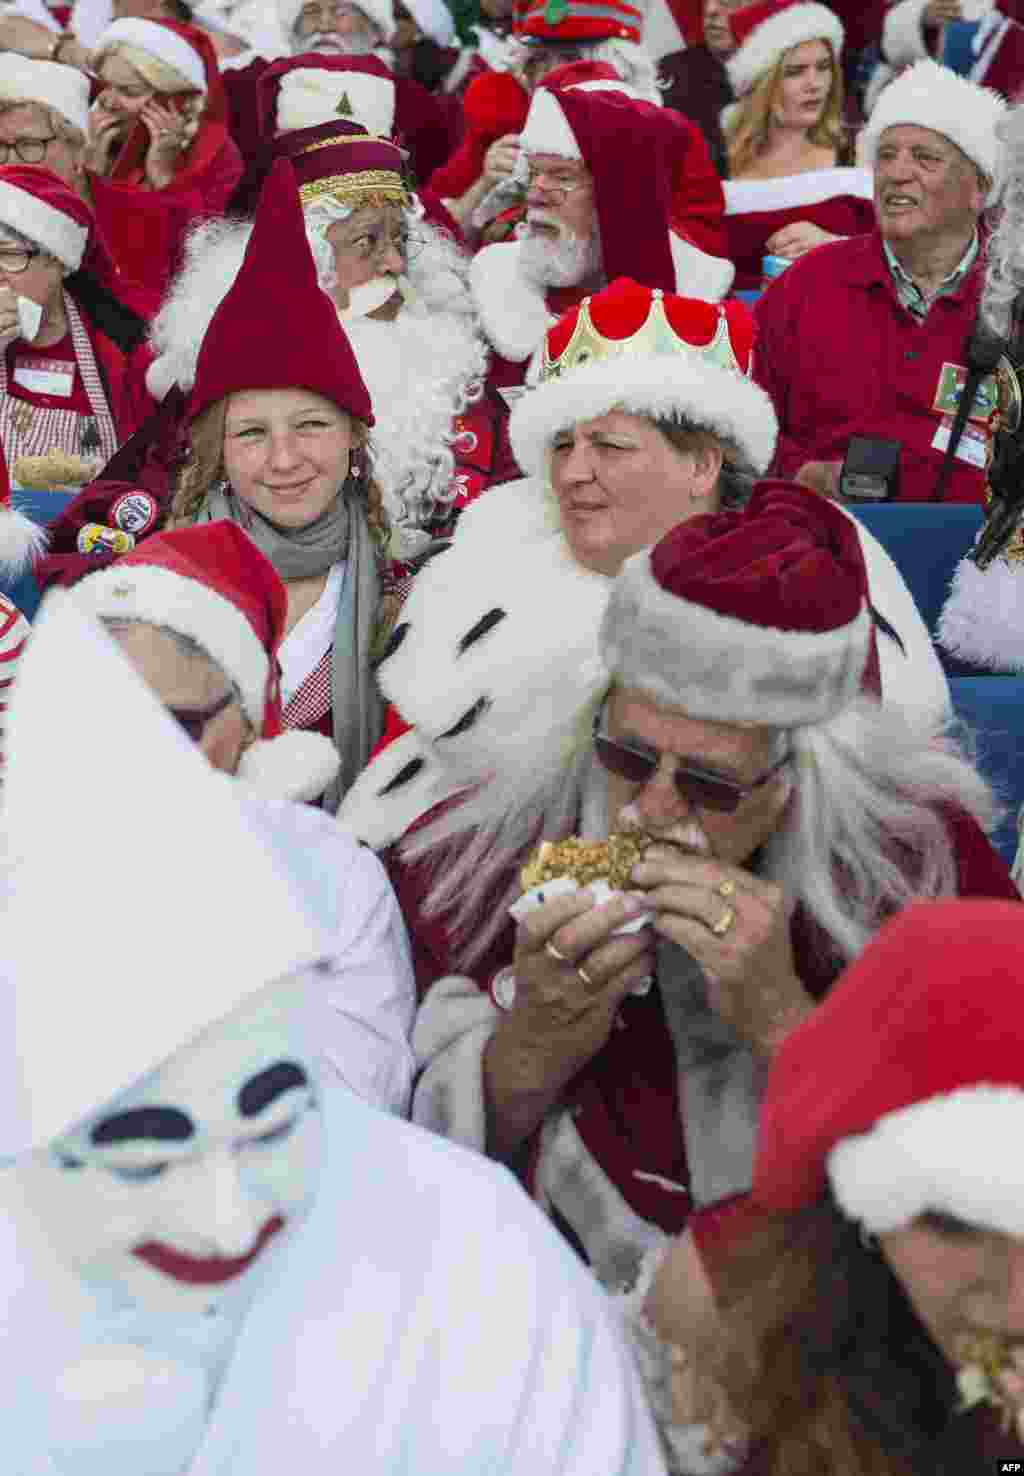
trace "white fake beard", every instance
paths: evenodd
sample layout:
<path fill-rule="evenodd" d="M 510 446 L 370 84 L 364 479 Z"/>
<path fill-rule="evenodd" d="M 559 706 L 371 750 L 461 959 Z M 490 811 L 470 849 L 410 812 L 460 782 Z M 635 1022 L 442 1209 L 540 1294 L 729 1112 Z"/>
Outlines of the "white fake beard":
<path fill-rule="evenodd" d="M 535 285 L 541 287 L 572 287 L 598 271 L 600 261 L 596 225 L 589 238 L 583 240 L 545 212 L 536 211 L 528 218 L 526 231 L 519 239 L 519 265 L 522 276 Z M 558 230 L 558 239 L 554 241 L 531 233 L 528 228 L 530 218 L 555 226 Z"/>
<path fill-rule="evenodd" d="M 339 315 L 343 323 L 348 324 L 354 319 L 365 318 L 389 302 L 401 288 L 400 280 L 393 276 L 381 276 L 349 289 L 347 307 L 339 309 Z"/>
<path fill-rule="evenodd" d="M 334 32 L 322 33 L 318 32 L 302 37 L 295 37 L 293 44 L 293 55 L 311 54 L 358 56 L 373 54 L 377 44 L 373 37 L 366 35 L 359 35 L 343 37 Z"/>
<path fill-rule="evenodd" d="M 418 526 L 442 503 L 452 497 L 452 423 L 467 385 L 479 371 L 480 347 L 471 322 L 461 315 L 436 311 L 421 315 L 404 307 L 392 322 L 363 317 L 345 317 L 345 328 L 374 405 L 375 423 L 372 434 L 374 471 L 393 525 Z"/>

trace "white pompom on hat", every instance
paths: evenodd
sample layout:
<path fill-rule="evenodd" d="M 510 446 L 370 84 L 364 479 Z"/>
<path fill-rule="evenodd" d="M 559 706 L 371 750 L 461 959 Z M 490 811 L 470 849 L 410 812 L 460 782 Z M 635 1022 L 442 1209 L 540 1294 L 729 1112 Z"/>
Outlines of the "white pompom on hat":
<path fill-rule="evenodd" d="M 779 5 L 779 0 L 765 0 L 765 4 L 747 6 L 729 16 L 730 27 L 739 45 L 725 64 L 734 95 L 741 97 L 753 89 L 759 80 L 776 65 L 786 52 L 806 42 L 820 40 L 828 42 L 836 59 L 841 55 L 845 33 L 841 22 L 833 11 L 820 3 L 792 3 Z"/>
<path fill-rule="evenodd" d="M 450 47 L 455 39 L 455 25 L 451 11 L 443 0 L 406 0 L 406 7 L 412 15 L 420 31 L 441 47 Z"/>
<path fill-rule="evenodd" d="M 1008 106 L 1005 98 L 995 90 L 981 86 L 926 58 L 913 65 L 884 88 L 858 141 L 858 161 L 873 168 L 883 131 L 896 126 L 916 126 L 939 134 L 955 144 L 992 183 L 986 202 L 989 207 L 997 203 L 1005 180 L 1004 154 L 996 129 Z"/>
<path fill-rule="evenodd" d="M 24 58 L 13 52 L 0 52 L 0 101 L 11 103 L 42 104 L 54 109 L 69 124 L 84 133 L 88 131 L 90 84 L 85 74 L 74 68 L 53 62 Z"/>

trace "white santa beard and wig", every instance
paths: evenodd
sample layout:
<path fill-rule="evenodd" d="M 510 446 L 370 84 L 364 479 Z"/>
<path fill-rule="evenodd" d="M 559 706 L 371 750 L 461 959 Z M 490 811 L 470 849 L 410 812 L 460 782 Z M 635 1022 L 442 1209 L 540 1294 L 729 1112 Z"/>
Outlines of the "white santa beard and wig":
<path fill-rule="evenodd" d="M 519 271 L 524 278 L 535 286 L 545 288 L 571 287 L 598 274 L 601 269 L 600 239 L 596 213 L 593 220 L 590 236 L 584 239 L 567 228 L 549 212 L 541 209 L 532 209 L 528 213 L 524 227 L 519 236 Z M 549 225 L 558 232 L 556 240 L 532 233 L 529 228 L 533 222 Z"/>
<path fill-rule="evenodd" d="M 664 86 L 659 79 L 657 62 L 643 45 L 618 38 L 611 38 L 595 44 L 579 43 L 574 49 L 578 51 L 580 60 L 605 63 L 613 68 L 626 86 L 640 99 L 662 107 Z M 537 49 L 519 42 L 512 42 L 509 70 L 521 69 L 527 62 L 536 57 Z"/>
<path fill-rule="evenodd" d="M 456 246 L 438 230 L 416 219 L 409 221 L 417 248 L 406 277 L 395 283 L 406 301 L 393 321 L 341 316 L 371 397 L 375 418 L 370 444 L 373 469 L 396 535 L 396 553 L 417 551 L 403 546 L 402 531 L 419 527 L 453 501 L 460 491 L 454 479 L 457 435 L 452 421 L 482 395 L 487 366 L 487 348 L 478 330 L 464 262 Z M 160 356 L 146 377 L 150 390 L 160 398 L 176 382 L 187 392 L 194 381 L 199 350 L 208 325 L 239 270 L 252 227 L 248 221 L 216 220 L 197 226 L 187 238 L 183 265 L 154 320 L 149 340 Z M 342 207 L 336 212 L 307 213 L 307 229 L 321 288 L 330 295 L 336 285 L 333 252 L 323 233 L 335 219 L 346 218 Z"/>

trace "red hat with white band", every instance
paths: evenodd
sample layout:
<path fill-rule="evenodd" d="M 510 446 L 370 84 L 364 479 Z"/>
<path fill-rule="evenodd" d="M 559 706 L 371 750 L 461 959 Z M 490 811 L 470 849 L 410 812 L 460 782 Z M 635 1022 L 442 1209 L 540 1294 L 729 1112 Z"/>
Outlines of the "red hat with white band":
<path fill-rule="evenodd" d="M 877 661 L 864 562 L 856 523 L 834 504 L 792 483 L 763 482 L 742 510 L 707 514 L 676 525 L 658 544 L 628 559 L 614 583 L 599 637 L 604 664 L 619 684 L 641 691 L 653 702 L 679 708 L 698 720 L 792 728 L 828 722 L 858 697 L 867 682 L 877 690 Z"/>
<path fill-rule="evenodd" d="M 753 1186 L 754 1200 L 769 1211 L 791 1212 L 816 1203 L 829 1186 L 843 1213 L 876 1234 L 904 1227 L 927 1209 L 946 1213 L 975 1226 L 1015 1236 L 1024 1235 L 1024 1173 L 1015 1150 L 1024 1127 L 1024 1013 L 1021 988 L 1024 954 L 1021 906 L 1011 902 L 948 900 L 915 904 L 883 928 L 803 1024 L 786 1040 L 773 1062 L 762 1107 Z"/>
<path fill-rule="evenodd" d="M 176 71 L 196 92 L 207 92 L 207 70 L 204 58 L 197 45 L 193 45 L 181 25 L 170 22 L 133 18 L 116 19 L 101 35 L 96 50 L 96 56 L 99 60 L 111 46 L 120 43 L 147 53 Z"/>
<path fill-rule="evenodd" d="M 793 48 L 808 41 L 820 40 L 828 42 L 836 59 L 841 55 L 845 32 L 839 17 L 824 4 L 789 0 L 760 0 L 729 13 L 728 22 L 738 47 L 725 63 L 735 97 L 742 97 Z"/>
<path fill-rule="evenodd" d="M 16 231 L 59 260 L 71 273 L 78 269 L 85 254 L 93 226 L 92 212 L 78 194 L 53 173 L 38 166 L 0 165 L 0 226 Z"/>
<path fill-rule="evenodd" d="M 596 44 L 604 40 L 618 39 L 634 43 L 640 43 L 643 27 L 643 11 L 625 0 L 524 0 L 517 8 L 514 23 L 514 34 L 517 40 L 532 45 L 555 44 Z"/>

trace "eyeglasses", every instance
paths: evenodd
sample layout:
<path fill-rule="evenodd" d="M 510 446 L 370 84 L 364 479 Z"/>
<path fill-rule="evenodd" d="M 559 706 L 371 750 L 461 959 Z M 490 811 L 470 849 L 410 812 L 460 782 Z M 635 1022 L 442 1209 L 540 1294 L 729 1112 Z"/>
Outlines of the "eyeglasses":
<path fill-rule="evenodd" d="M 34 250 L 17 248 L 7 249 L 0 247 L 0 273 L 8 275 L 18 275 L 27 269 L 31 260 L 42 254 L 40 250 Z"/>
<path fill-rule="evenodd" d="M 207 708 L 179 708 L 170 706 L 166 709 L 194 744 L 201 743 L 206 727 L 236 699 L 236 693 L 230 688 L 221 698 Z"/>
<path fill-rule="evenodd" d="M 787 754 L 750 784 L 743 784 L 692 766 L 678 765 L 673 776 L 676 788 L 681 796 L 697 807 L 724 813 L 733 813 L 750 794 L 767 783 L 789 763 L 791 755 Z M 595 753 L 600 763 L 607 771 L 632 783 L 643 785 L 649 782 L 657 770 L 662 756 L 658 751 L 641 749 L 612 738 L 600 730 L 601 711 L 594 718 L 592 733 Z"/>
<path fill-rule="evenodd" d="M 56 135 L 51 135 L 43 139 L 27 138 L 18 139 L 11 142 L 0 142 L 0 165 L 6 165 L 9 161 L 12 150 L 21 163 L 36 164 L 43 160 L 49 143 L 55 140 Z"/>
<path fill-rule="evenodd" d="M 583 188 L 586 182 L 583 178 L 550 173 L 547 169 L 539 169 L 528 167 L 525 182 L 527 190 L 540 188 L 554 200 L 563 200 L 576 191 Z"/>
<path fill-rule="evenodd" d="M 406 230 L 391 235 L 378 230 L 370 230 L 363 233 L 353 241 L 343 241 L 336 243 L 339 249 L 351 254 L 361 261 L 367 262 L 377 258 L 389 251 L 394 251 L 406 262 L 416 257 L 423 242 Z"/>

